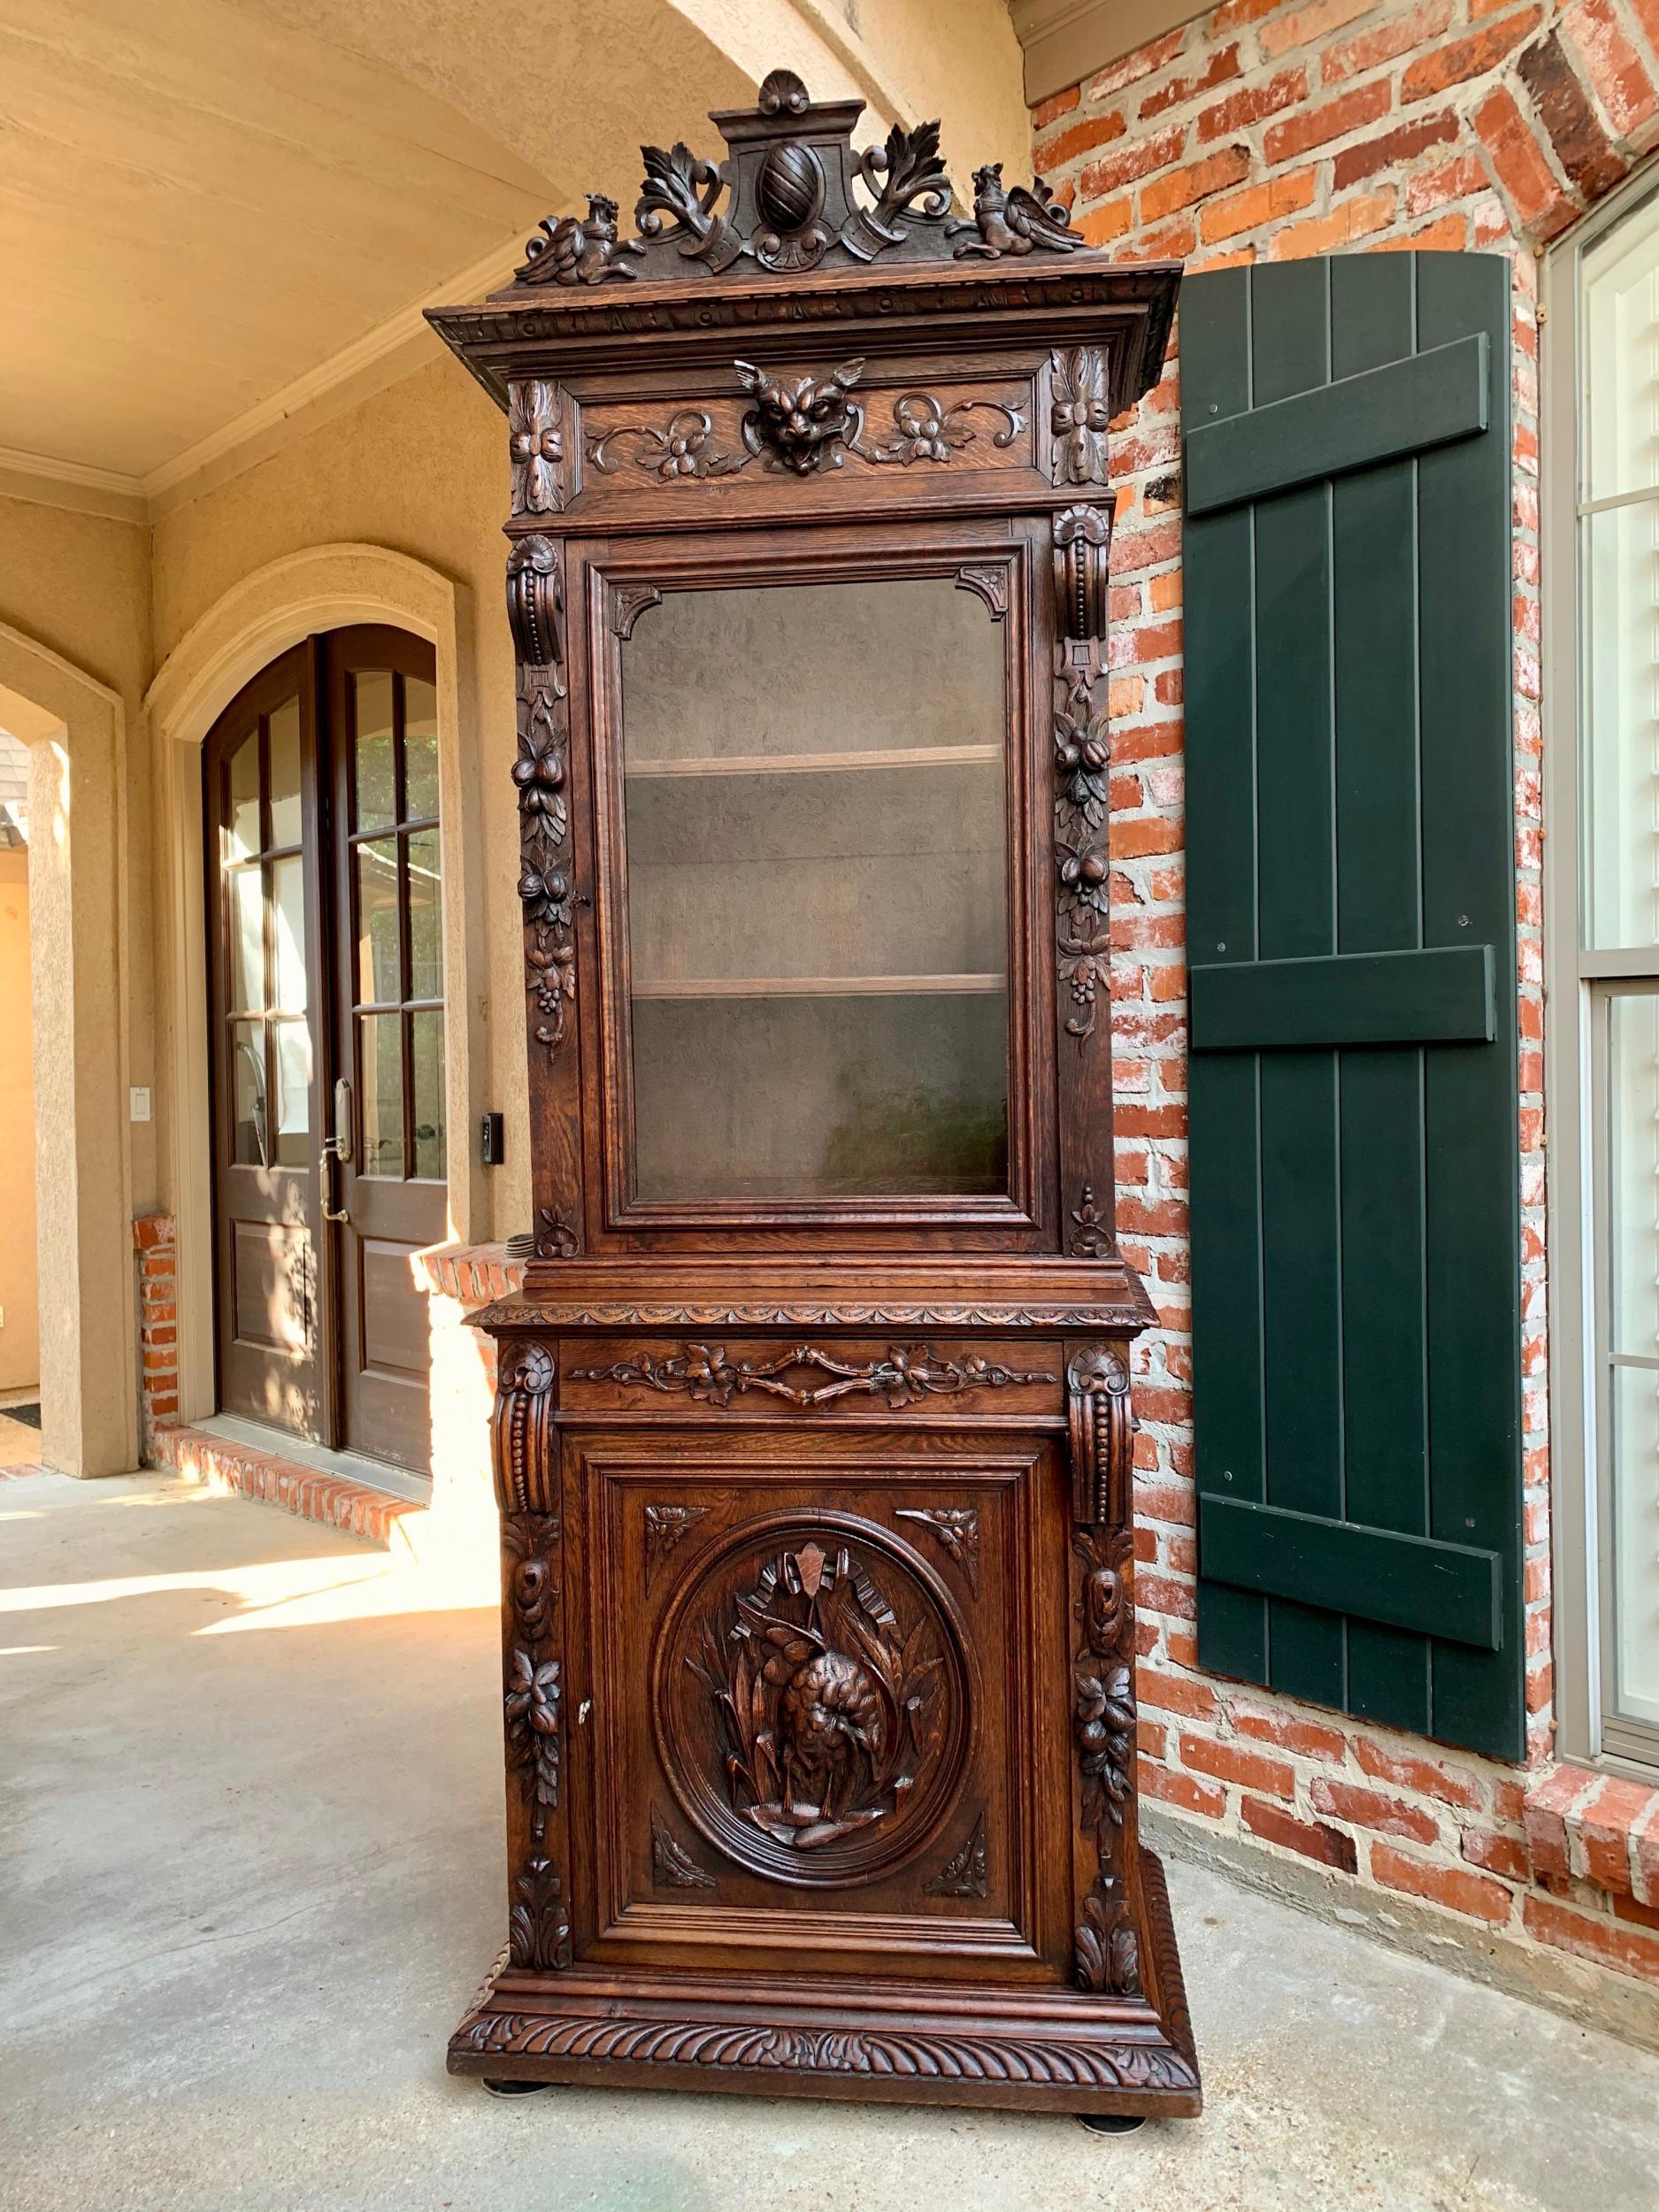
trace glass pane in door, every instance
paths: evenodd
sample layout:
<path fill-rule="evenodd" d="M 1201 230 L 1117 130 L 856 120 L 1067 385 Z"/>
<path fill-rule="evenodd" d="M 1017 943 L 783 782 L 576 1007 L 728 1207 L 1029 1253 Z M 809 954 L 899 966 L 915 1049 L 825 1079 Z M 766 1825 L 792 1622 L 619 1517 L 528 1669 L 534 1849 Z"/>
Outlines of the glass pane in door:
<path fill-rule="evenodd" d="M 1004 633 L 979 596 L 942 578 L 675 592 L 639 617 L 622 660 L 636 1195 L 642 1201 L 999 1194 L 1008 1190 Z"/>
<path fill-rule="evenodd" d="M 362 1172 L 380 1179 L 444 1179 L 442 868 L 440 831 L 432 818 L 437 804 L 435 694 L 430 682 L 390 669 L 364 669 L 351 673 L 356 741 L 349 841 L 355 951 L 351 966 Z"/>

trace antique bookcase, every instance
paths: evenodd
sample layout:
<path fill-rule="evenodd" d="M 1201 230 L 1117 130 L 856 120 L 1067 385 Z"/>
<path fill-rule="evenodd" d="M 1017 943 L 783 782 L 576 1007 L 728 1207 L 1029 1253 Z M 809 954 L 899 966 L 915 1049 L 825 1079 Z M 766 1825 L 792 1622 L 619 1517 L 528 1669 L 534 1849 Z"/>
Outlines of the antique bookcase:
<path fill-rule="evenodd" d="M 451 2068 L 491 2078 L 1064 2108 L 1086 2116 L 1196 2112 L 1200 2089 L 1161 1870 L 1136 1829 L 1129 1345 L 1152 1309 L 1113 1238 L 1107 849 L 1108 424 L 1160 374 L 1178 273 L 1092 253 L 1042 188 L 1009 189 L 991 167 L 957 212 L 931 125 L 854 152 L 858 103 L 817 104 L 780 71 L 750 111 L 718 114 L 725 160 L 648 147 L 636 238 L 619 240 L 613 202 L 544 226 L 511 288 L 431 319 L 506 414 L 534 1247 L 522 1292 L 480 1317 L 498 1348 L 494 1454 L 503 1525 L 509 1944 L 450 2047 Z"/>

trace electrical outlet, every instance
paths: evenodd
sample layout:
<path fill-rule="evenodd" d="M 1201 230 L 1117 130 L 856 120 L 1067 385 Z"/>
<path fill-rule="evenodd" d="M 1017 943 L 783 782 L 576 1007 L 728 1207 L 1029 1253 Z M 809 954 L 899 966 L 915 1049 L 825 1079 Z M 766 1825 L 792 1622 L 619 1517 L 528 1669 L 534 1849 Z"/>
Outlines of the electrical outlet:
<path fill-rule="evenodd" d="M 149 1087 L 131 1087 L 129 1093 L 129 1118 L 132 1123 L 149 1123 L 151 1118 L 151 1094 Z"/>

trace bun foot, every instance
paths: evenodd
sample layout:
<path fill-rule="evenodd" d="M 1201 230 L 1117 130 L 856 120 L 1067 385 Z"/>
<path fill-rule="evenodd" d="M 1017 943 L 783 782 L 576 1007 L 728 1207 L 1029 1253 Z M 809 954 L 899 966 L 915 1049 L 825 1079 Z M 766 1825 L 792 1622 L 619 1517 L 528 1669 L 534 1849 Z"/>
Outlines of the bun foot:
<path fill-rule="evenodd" d="M 1077 2116 L 1079 2124 L 1090 2131 L 1108 2135 L 1123 2135 L 1137 2131 L 1145 2124 L 1146 2115 L 1087 2114 Z"/>
<path fill-rule="evenodd" d="M 524 2096 L 543 2092 L 554 2085 L 550 2083 L 528 2079 L 495 2079 L 485 2078 L 481 2084 L 486 2092 L 494 2096 L 505 2098 Z"/>

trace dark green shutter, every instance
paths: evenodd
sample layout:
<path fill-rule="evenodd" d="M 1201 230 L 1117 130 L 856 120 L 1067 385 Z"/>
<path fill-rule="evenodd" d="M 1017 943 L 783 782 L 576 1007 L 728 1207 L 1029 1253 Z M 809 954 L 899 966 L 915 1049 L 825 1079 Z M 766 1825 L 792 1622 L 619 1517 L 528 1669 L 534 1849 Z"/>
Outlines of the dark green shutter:
<path fill-rule="evenodd" d="M 1179 320 L 1187 511 L 1184 539 L 1194 1346 L 1202 1664 L 1372 1720 L 1511 1758 L 1524 1751 L 1517 1118 L 1511 668 L 1508 264 L 1494 256 L 1386 253 L 1201 275 L 1184 284 Z"/>

